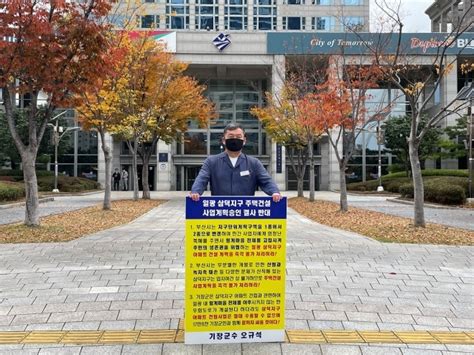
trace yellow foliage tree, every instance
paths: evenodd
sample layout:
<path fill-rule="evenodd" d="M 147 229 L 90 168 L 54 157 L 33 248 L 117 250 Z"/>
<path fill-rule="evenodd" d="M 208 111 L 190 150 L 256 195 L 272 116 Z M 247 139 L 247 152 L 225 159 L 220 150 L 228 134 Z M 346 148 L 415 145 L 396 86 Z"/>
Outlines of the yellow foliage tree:
<path fill-rule="evenodd" d="M 205 126 L 214 115 L 213 105 L 203 95 L 205 87 L 198 84 L 196 80 L 184 75 L 188 65 L 175 59 L 173 55 L 165 51 L 163 47 L 144 35 L 134 39 L 124 39 L 124 44 L 127 48 L 127 53 L 121 66 L 121 70 L 126 84 L 115 89 L 119 104 L 116 119 L 111 131 L 126 141 L 132 154 L 132 173 L 134 177 L 134 198 L 138 199 L 137 170 L 138 155 L 142 161 L 142 173 L 143 199 L 150 199 L 150 194 L 148 180 L 149 164 L 151 157 L 156 151 L 156 147 L 159 139 L 169 143 L 179 137 L 182 132 L 187 131 L 189 120 L 196 120 L 201 126 Z"/>
<path fill-rule="evenodd" d="M 106 133 L 110 132 L 120 111 L 120 105 L 121 99 L 119 93 L 127 84 L 127 78 L 121 74 L 121 65 L 125 56 L 125 48 L 123 46 L 123 36 L 120 34 L 114 35 L 110 34 L 115 45 L 109 50 L 108 56 L 113 58 L 110 62 L 112 66 L 103 80 L 97 81 L 96 86 L 90 86 L 87 91 L 76 94 L 75 98 L 79 121 L 85 130 L 93 130 L 97 131 L 101 141 L 101 148 L 103 152 L 105 161 L 105 191 L 103 205 L 103 209 L 107 210 L 111 209 L 111 149 L 106 140 Z"/>

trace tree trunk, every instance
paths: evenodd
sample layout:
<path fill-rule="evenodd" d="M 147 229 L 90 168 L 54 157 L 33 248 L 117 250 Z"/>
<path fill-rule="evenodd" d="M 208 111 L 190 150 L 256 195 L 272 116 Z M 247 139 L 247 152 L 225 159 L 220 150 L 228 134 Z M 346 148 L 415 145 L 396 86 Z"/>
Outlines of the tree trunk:
<path fill-rule="evenodd" d="M 149 163 L 148 159 L 144 159 L 142 169 L 142 179 L 143 193 L 142 198 L 145 199 L 149 199 L 151 198 L 150 194 L 148 174 L 149 174 Z"/>
<path fill-rule="evenodd" d="M 142 180 L 143 192 L 142 199 L 151 199 L 150 193 L 150 189 L 148 180 L 149 176 L 149 163 L 151 158 L 153 154 L 156 154 L 156 148 L 159 138 L 158 136 L 154 136 L 150 146 L 147 149 L 146 145 L 142 145 L 142 150 L 140 154 L 143 163 L 142 172 Z"/>
<path fill-rule="evenodd" d="M 27 151 L 22 154 L 23 172 L 25 186 L 26 200 L 25 219 L 24 223 L 28 226 L 39 227 L 40 223 L 38 210 L 39 208 L 39 203 L 38 188 L 36 172 L 35 167 L 36 158 L 36 154 L 29 151 Z"/>
<path fill-rule="evenodd" d="M 348 211 L 347 190 L 345 174 L 345 166 L 341 165 L 340 168 L 340 211 L 342 212 L 346 212 Z"/>
<path fill-rule="evenodd" d="M 110 148 L 105 141 L 105 131 L 98 131 L 101 138 L 101 144 L 102 150 L 104 154 L 105 166 L 105 188 L 103 206 L 103 210 L 111 210 L 111 162 L 112 160 Z"/>
<path fill-rule="evenodd" d="M 300 197 L 304 197 L 304 175 L 303 177 L 299 176 L 297 176 L 297 196 Z"/>
<path fill-rule="evenodd" d="M 309 187 L 310 191 L 309 194 L 309 201 L 312 202 L 315 200 L 315 187 L 314 160 L 314 155 L 313 138 L 312 136 L 309 140 L 308 145 L 309 165 Z"/>
<path fill-rule="evenodd" d="M 136 140 L 133 141 L 133 146 L 131 141 L 127 140 L 127 144 L 129 148 L 129 149 L 132 153 L 132 166 L 131 179 L 132 177 L 134 183 L 133 190 L 133 200 L 136 201 L 139 199 L 139 195 L 138 176 L 138 167 L 137 169 L 138 154 L 137 149 L 138 149 Z"/>
<path fill-rule="evenodd" d="M 418 145 L 413 139 L 409 139 L 409 149 L 411 168 L 412 177 L 414 192 L 414 223 L 415 227 L 425 227 L 424 208 L 424 188 L 422 176 L 421 167 L 419 159 Z"/>
<path fill-rule="evenodd" d="M 410 172 L 409 165 L 410 163 L 409 154 L 407 154 L 409 153 L 405 154 L 405 161 L 404 163 L 406 172 L 406 176 L 409 177 L 410 177 Z"/>
<path fill-rule="evenodd" d="M 289 159 L 291 163 L 291 166 L 295 175 L 297 179 L 297 197 L 304 197 L 304 177 L 306 169 L 305 149 L 296 149 L 292 146 L 291 149 L 287 149 Z M 297 164 L 295 161 L 295 149 L 297 152 Z"/>

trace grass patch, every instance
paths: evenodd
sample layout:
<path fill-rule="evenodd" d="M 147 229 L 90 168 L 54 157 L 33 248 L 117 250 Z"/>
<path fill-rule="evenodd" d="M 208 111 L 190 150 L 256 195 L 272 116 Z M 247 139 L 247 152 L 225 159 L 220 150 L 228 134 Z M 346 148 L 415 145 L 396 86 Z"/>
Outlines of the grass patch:
<path fill-rule="evenodd" d="M 428 244 L 469 245 L 474 245 L 474 232 L 466 230 L 431 223 L 427 224 L 426 228 L 415 228 L 412 224 L 412 220 L 407 218 L 399 217 L 377 212 L 356 208 L 350 208 L 348 212 L 344 213 L 339 211 L 339 204 L 327 201 L 320 201 L 310 202 L 305 198 L 289 198 L 288 206 L 310 219 L 319 223 L 344 230 L 354 232 L 360 234 L 385 242 Z"/>
<path fill-rule="evenodd" d="M 106 211 L 102 210 L 102 204 L 95 206 L 51 216 L 41 218 L 41 226 L 38 228 L 31 228 L 19 223 L 0 226 L 0 243 L 33 243 L 56 242 L 65 242 L 108 229 L 125 224 L 130 222 L 164 202 L 163 200 L 141 200 L 137 201 L 129 200 L 120 200 L 116 201 L 112 201 L 112 210 Z"/>

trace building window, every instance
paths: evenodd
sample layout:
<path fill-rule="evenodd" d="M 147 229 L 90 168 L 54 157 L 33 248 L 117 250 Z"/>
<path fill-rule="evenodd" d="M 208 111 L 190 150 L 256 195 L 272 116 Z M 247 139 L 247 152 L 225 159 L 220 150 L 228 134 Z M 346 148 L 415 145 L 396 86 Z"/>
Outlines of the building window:
<path fill-rule="evenodd" d="M 313 0 L 313 4 L 316 5 L 332 5 L 334 4 L 334 0 Z"/>
<path fill-rule="evenodd" d="M 145 0 L 142 2 L 147 3 L 153 3 L 156 1 L 154 0 Z"/>
<path fill-rule="evenodd" d="M 321 31 L 333 31 L 335 22 L 333 17 L 326 16 L 328 17 L 318 17 L 312 18 L 312 30 Z"/>
<path fill-rule="evenodd" d="M 283 29 L 286 30 L 304 30 L 305 28 L 305 18 L 299 17 L 283 17 Z"/>
<path fill-rule="evenodd" d="M 364 1 L 362 0 L 343 0 L 343 5 L 354 6 L 356 6 L 363 5 Z"/>
<path fill-rule="evenodd" d="M 284 4 L 293 5 L 299 5 L 304 4 L 304 0 L 284 0 Z"/>
<path fill-rule="evenodd" d="M 343 17 L 342 22 L 344 29 L 348 29 L 357 31 L 358 30 L 362 30 L 364 27 L 364 21 L 363 17 L 351 16 L 347 16 L 349 17 Z"/>
<path fill-rule="evenodd" d="M 195 23 L 196 29 L 207 30 L 216 30 L 218 25 L 218 0 L 196 0 L 196 10 Z"/>
<path fill-rule="evenodd" d="M 224 19 L 225 30 L 247 30 L 248 23 L 247 14 L 247 0 L 226 0 L 225 4 Z"/>
<path fill-rule="evenodd" d="M 189 0 L 168 0 L 166 8 L 166 27 L 169 29 L 189 29 Z"/>
<path fill-rule="evenodd" d="M 142 16 L 141 17 L 140 24 L 141 28 L 146 29 L 154 28 L 158 28 L 159 26 L 159 15 L 144 15 Z"/>
<path fill-rule="evenodd" d="M 254 30 L 276 30 L 277 14 L 276 0 L 254 0 Z"/>

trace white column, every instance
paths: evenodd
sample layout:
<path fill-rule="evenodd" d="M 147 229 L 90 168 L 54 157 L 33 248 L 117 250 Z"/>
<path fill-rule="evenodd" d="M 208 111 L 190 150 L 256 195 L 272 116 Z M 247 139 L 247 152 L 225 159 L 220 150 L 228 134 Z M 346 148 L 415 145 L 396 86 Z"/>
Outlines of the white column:
<path fill-rule="evenodd" d="M 277 174 L 277 145 L 273 141 L 271 149 L 271 174 L 275 182 L 280 190 L 286 190 L 286 169 L 285 148 L 281 146 L 281 172 Z M 285 55 L 275 55 L 272 67 L 272 91 L 273 95 L 278 95 L 283 87 L 285 79 Z"/>
<path fill-rule="evenodd" d="M 340 190 L 340 179 L 339 164 L 336 155 L 335 150 L 329 141 L 328 143 L 328 152 L 329 150 L 328 159 L 328 163 L 327 170 L 328 168 L 329 186 L 329 190 Z M 343 148 L 342 140 L 341 138 L 337 146 L 337 149 L 341 157 L 342 156 Z M 334 142 L 337 138 L 338 132 L 332 130 L 331 135 Z"/>
<path fill-rule="evenodd" d="M 225 4 L 225 0 L 218 0 L 218 13 L 219 15 L 218 32 L 221 32 L 225 30 L 224 21 L 225 12 L 224 11 Z"/>
<path fill-rule="evenodd" d="M 171 168 L 172 163 L 171 161 L 172 151 L 171 146 L 160 140 L 157 146 L 157 157 L 156 180 L 156 191 L 171 191 L 171 177 L 172 179 Z M 160 162 L 159 160 L 160 154 L 167 154 L 167 162 Z"/>
<path fill-rule="evenodd" d="M 339 164 L 337 159 L 336 152 L 334 148 L 329 141 L 329 136 L 328 138 L 328 151 L 327 166 L 322 166 L 322 170 L 325 168 L 329 170 L 327 174 L 329 179 L 328 190 L 340 190 L 340 179 Z M 343 74 L 342 72 L 344 63 L 344 60 L 339 56 L 331 56 L 329 60 L 329 64 L 330 68 L 329 70 L 330 74 L 336 78 L 341 78 Z M 336 148 L 339 153 L 339 156 L 342 156 L 343 150 L 343 140 L 341 137 Z M 338 136 L 339 130 L 331 131 L 331 136 L 334 143 Z"/>
<path fill-rule="evenodd" d="M 105 161 L 104 154 L 102 148 L 102 142 L 99 136 L 98 144 L 99 142 L 98 151 L 98 181 L 101 187 L 105 189 Z M 110 147 L 112 159 L 112 163 L 111 163 L 113 166 L 114 158 L 114 154 L 113 139 L 111 135 L 107 133 L 105 135 L 105 140 L 106 144 Z M 111 172 L 113 172 L 113 170 L 114 166 L 111 167 Z"/>
<path fill-rule="evenodd" d="M 195 7 L 196 1 L 194 0 L 190 0 L 189 3 L 189 28 L 190 30 L 194 30 L 196 29 L 195 25 L 196 11 L 196 5 Z"/>
<path fill-rule="evenodd" d="M 457 60 L 453 57 L 448 56 L 446 59 L 446 63 L 453 63 L 451 69 L 443 78 L 441 84 L 441 91 L 442 95 L 441 99 L 441 103 L 443 107 L 447 105 L 453 101 L 456 97 L 458 93 L 457 82 L 458 75 L 457 70 Z M 458 169 L 458 159 L 443 159 L 441 162 L 441 169 Z M 441 123 L 443 128 L 448 126 L 455 125 L 456 121 L 459 116 L 456 113 L 451 115 L 447 116 L 444 122 Z"/>
<path fill-rule="evenodd" d="M 326 135 L 319 140 L 321 155 L 321 164 L 319 174 L 319 184 L 320 182 L 319 190 L 324 191 L 329 190 L 329 183 L 330 179 L 328 165 L 329 167 L 329 156 L 330 152 L 329 147 L 330 144 Z"/>

